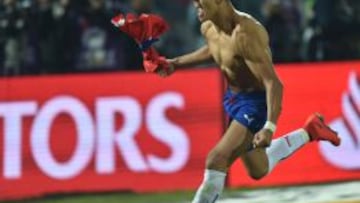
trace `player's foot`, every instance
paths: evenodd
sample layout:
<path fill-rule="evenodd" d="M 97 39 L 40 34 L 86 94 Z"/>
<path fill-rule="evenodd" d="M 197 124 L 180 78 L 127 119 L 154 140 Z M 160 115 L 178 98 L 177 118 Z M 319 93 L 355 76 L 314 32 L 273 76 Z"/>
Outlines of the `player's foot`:
<path fill-rule="evenodd" d="M 308 133 L 310 137 L 311 141 L 320 141 L 322 140 L 331 142 L 334 146 L 339 146 L 341 142 L 341 141 L 337 133 L 328 126 L 325 123 L 322 115 L 321 115 L 317 113 L 312 115 L 311 115 L 306 122 L 304 126 L 304 128 Z"/>

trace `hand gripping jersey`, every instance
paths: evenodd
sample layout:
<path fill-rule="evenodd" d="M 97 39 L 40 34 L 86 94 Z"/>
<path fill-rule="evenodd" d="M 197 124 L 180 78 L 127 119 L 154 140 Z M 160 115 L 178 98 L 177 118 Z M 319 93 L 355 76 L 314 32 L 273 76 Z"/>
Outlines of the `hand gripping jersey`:
<path fill-rule="evenodd" d="M 142 52 L 144 60 L 143 65 L 146 72 L 154 72 L 160 69 L 169 70 L 170 66 L 165 57 L 159 55 L 155 48 L 152 46 L 169 28 L 169 26 L 165 20 L 159 16 L 151 14 L 142 14 L 139 16 L 132 14 L 123 15 L 125 14 L 119 14 L 112 19 L 112 23 L 122 31 L 132 37 L 137 43 Z"/>

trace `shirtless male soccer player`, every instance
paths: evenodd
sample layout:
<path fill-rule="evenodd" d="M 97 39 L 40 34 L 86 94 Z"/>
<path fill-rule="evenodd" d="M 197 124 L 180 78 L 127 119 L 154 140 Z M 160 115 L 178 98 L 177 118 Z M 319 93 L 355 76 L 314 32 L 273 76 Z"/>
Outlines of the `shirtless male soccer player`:
<path fill-rule="evenodd" d="M 198 11 L 198 18 L 202 22 L 201 31 L 207 42 L 205 46 L 192 53 L 168 60 L 175 68 L 197 64 L 213 59 L 220 67 L 228 83 L 228 90 L 224 98 L 224 108 L 232 120 L 223 137 L 208 155 L 206 162 L 206 168 L 203 181 L 194 198 L 192 203 L 214 203 L 222 192 L 227 171 L 236 159 L 240 157 L 244 163 L 250 176 L 254 179 L 258 180 L 270 173 L 278 162 L 288 157 L 308 142 L 322 140 L 329 141 L 336 146 L 340 145 L 340 140 L 336 132 L 332 131 L 323 121 L 319 114 L 315 114 L 310 117 L 302 128 L 282 137 L 272 141 L 272 139 L 281 110 L 283 90 L 283 85 L 274 71 L 271 52 L 269 46 L 269 37 L 264 27 L 257 21 L 249 15 L 235 10 L 230 0 L 195 0 L 194 4 Z M 175 70 L 167 73 L 159 70 L 158 75 L 165 77 L 171 75 Z"/>

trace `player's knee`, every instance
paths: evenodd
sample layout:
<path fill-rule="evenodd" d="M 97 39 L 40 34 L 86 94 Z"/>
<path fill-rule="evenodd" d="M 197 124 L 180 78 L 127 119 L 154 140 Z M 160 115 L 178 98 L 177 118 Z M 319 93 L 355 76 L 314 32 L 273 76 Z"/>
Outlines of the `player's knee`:
<path fill-rule="evenodd" d="M 260 180 L 265 177 L 268 173 L 268 169 L 265 167 L 260 169 L 250 171 L 249 174 L 252 179 L 256 180 Z"/>
<path fill-rule="evenodd" d="M 223 170 L 226 169 L 229 156 L 225 153 L 214 150 L 213 150 L 208 154 L 206 162 L 206 168 L 211 169 Z"/>

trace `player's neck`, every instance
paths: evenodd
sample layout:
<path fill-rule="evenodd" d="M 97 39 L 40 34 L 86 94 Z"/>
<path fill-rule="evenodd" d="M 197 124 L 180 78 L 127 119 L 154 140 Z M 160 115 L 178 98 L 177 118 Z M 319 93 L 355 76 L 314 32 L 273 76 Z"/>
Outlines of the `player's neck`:
<path fill-rule="evenodd" d="M 212 20 L 217 27 L 222 31 L 230 35 L 231 35 L 236 25 L 235 18 L 236 14 L 234 9 L 232 5 L 230 4 L 223 4 L 219 10 L 221 10 L 218 15 L 214 20 Z"/>

